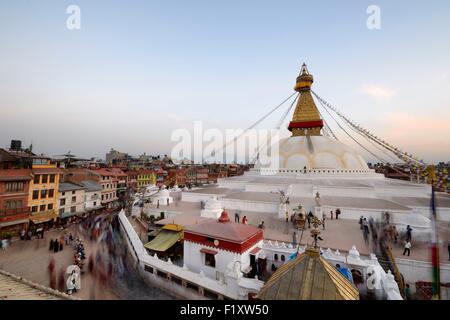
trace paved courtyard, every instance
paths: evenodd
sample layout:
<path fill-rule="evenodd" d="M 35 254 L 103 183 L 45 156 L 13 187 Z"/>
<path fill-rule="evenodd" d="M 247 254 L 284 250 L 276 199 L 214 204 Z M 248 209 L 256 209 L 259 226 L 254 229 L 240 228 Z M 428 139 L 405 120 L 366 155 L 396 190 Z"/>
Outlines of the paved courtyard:
<path fill-rule="evenodd" d="M 58 238 L 63 234 L 63 230 L 53 230 L 45 233 L 44 239 L 34 239 L 31 241 L 23 241 L 19 240 L 13 241 L 12 245 L 6 250 L 0 252 L 0 268 L 14 274 L 43 285 L 50 286 L 50 279 L 48 270 L 48 266 L 51 258 L 55 258 L 56 265 L 55 266 L 56 275 L 65 270 L 73 262 L 74 248 L 65 245 L 63 251 L 55 253 L 49 251 L 49 243 L 50 239 Z M 158 288 L 149 287 L 133 272 L 125 272 L 123 277 L 113 277 L 113 279 L 108 279 L 105 285 L 96 277 L 87 271 L 87 259 L 81 278 L 81 290 L 74 294 L 77 298 L 86 299 L 105 300 L 128 299 L 172 299 L 172 297 Z M 108 259 L 108 253 L 103 244 L 84 239 L 86 256 L 94 255 L 99 251 L 103 259 Z M 67 231 L 79 236 L 83 239 L 82 233 L 80 231 L 79 225 L 72 225 Z"/>
<path fill-rule="evenodd" d="M 324 240 L 319 243 L 324 248 L 329 248 L 343 252 L 348 251 L 354 245 L 361 254 L 368 255 L 373 252 L 371 242 L 366 246 L 358 221 L 345 219 L 333 220 L 328 216 L 325 225 L 325 230 L 321 230 L 321 236 Z M 242 211 L 240 217 L 247 216 L 249 224 L 257 226 L 263 220 L 265 225 L 264 236 L 267 239 L 289 242 L 293 242 L 293 233 L 296 232 L 301 244 L 312 243 L 312 239 L 310 235 L 310 229 L 304 229 L 303 236 L 301 231 L 295 230 L 292 223 L 286 223 L 283 219 L 279 219 L 277 215 L 268 213 Z M 162 220 L 161 223 L 178 223 L 182 225 L 193 224 L 203 219 L 200 216 L 200 203 L 176 201 L 169 206 L 160 206 L 159 211 L 168 211 L 180 213 L 172 217 Z M 393 253 L 395 257 L 400 258 L 424 261 L 430 261 L 430 252 L 427 242 L 422 242 L 414 241 L 414 230 L 413 232 L 412 247 L 410 256 L 403 256 L 403 243 L 399 242 L 397 245 L 393 245 Z M 441 244 L 440 249 L 441 263 L 450 263 L 447 246 L 450 240 L 450 223 L 446 222 L 440 222 L 440 232 L 439 232 Z M 155 204 L 146 204 L 146 210 L 152 210 L 156 209 Z M 233 222 L 235 210 L 227 210 Z"/>

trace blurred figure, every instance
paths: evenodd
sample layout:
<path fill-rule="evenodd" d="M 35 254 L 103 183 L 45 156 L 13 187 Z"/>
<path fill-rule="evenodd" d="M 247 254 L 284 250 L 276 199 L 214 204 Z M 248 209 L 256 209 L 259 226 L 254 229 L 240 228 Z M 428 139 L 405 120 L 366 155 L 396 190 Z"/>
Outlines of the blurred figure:
<path fill-rule="evenodd" d="M 57 278 L 56 280 L 56 275 L 53 271 L 50 276 L 50 286 L 49 284 L 50 288 L 51 288 L 55 290 L 57 289 L 56 286 Z"/>
<path fill-rule="evenodd" d="M 61 268 L 58 275 L 58 289 L 59 291 L 64 292 L 65 290 L 65 270 L 62 268 Z"/>

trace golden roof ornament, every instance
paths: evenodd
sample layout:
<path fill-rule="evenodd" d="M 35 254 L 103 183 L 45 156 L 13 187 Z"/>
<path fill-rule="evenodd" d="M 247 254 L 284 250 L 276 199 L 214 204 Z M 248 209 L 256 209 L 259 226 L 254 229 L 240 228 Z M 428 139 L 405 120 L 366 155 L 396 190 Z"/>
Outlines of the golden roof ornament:
<path fill-rule="evenodd" d="M 311 95 L 311 88 L 313 81 L 314 83 L 313 77 L 309 72 L 305 63 L 303 63 L 299 76 L 298 75 L 294 89 L 300 93 L 293 116 L 288 128 L 292 133 L 293 136 L 317 136 L 321 135 L 321 130 L 323 126 L 323 121 Z"/>

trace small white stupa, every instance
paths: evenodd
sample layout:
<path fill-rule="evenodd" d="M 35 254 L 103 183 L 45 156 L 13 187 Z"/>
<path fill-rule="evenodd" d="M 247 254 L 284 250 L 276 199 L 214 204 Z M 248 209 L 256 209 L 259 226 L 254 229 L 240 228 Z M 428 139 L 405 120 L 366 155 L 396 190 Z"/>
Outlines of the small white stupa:
<path fill-rule="evenodd" d="M 169 190 L 165 189 L 162 189 L 162 190 L 158 192 L 153 200 L 153 203 L 157 204 L 159 200 L 159 205 L 167 205 L 173 203 L 173 199 L 170 195 L 170 194 Z"/>
<path fill-rule="evenodd" d="M 213 197 L 208 200 L 207 200 L 205 204 L 205 208 L 201 210 L 201 217 L 207 218 L 218 219 L 222 213 L 223 209 L 221 202 L 216 198 L 218 197 Z"/>

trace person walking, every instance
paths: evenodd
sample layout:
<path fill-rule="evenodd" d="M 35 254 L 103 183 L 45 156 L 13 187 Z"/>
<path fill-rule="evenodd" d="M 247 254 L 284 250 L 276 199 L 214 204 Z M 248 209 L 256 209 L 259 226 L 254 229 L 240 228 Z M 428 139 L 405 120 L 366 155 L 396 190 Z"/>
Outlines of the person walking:
<path fill-rule="evenodd" d="M 340 208 L 336 209 L 336 215 L 335 213 L 336 219 L 337 221 L 339 218 L 339 216 L 341 213 L 340 209 L 338 209 Z"/>
<path fill-rule="evenodd" d="M 287 210 L 285 213 L 285 220 L 287 224 L 289 221 L 289 215 Z"/>
<path fill-rule="evenodd" d="M 360 230 L 363 230 L 363 223 L 364 217 L 362 216 L 360 216 L 359 222 L 360 226 Z"/>
<path fill-rule="evenodd" d="M 331 220 L 333 220 L 333 210 L 330 211 Z"/>
<path fill-rule="evenodd" d="M 408 226 L 407 224 L 406 235 L 406 241 L 409 242 L 412 240 L 412 229 L 409 224 Z"/>
<path fill-rule="evenodd" d="M 368 237 L 369 233 L 369 229 L 365 227 L 363 229 L 363 237 L 366 245 L 369 245 L 369 239 Z"/>
<path fill-rule="evenodd" d="M 61 268 L 59 272 L 58 279 L 58 290 L 62 292 L 66 291 L 65 290 L 65 273 L 63 268 Z"/>
<path fill-rule="evenodd" d="M 59 251 L 63 251 L 63 242 L 64 244 L 63 240 L 64 239 L 59 239 Z"/>
<path fill-rule="evenodd" d="M 308 224 L 308 228 L 311 228 L 311 221 L 313 217 L 313 215 L 311 211 L 309 211 L 307 218 Z"/>
<path fill-rule="evenodd" d="M 406 241 L 404 248 L 403 254 L 404 256 L 407 252 L 409 257 L 410 255 L 411 242 L 410 241 Z"/>
<path fill-rule="evenodd" d="M 248 224 L 248 220 L 246 216 L 244 216 L 242 220 L 243 225 L 244 224 Z"/>
<path fill-rule="evenodd" d="M 235 222 L 238 223 L 240 222 L 240 216 L 239 211 L 236 211 L 235 214 Z"/>
<path fill-rule="evenodd" d="M 326 214 L 324 213 L 323 212 L 322 223 L 323 230 L 325 230 L 325 226 Z"/>
<path fill-rule="evenodd" d="M 20 232 L 20 238 L 21 240 L 25 240 L 25 236 L 26 234 L 25 229 L 22 228 Z"/>
<path fill-rule="evenodd" d="M 54 249 L 54 240 L 52 239 L 50 240 L 49 251 L 53 251 Z"/>
<path fill-rule="evenodd" d="M 392 229 L 393 233 L 394 244 L 397 244 L 398 242 L 399 233 L 398 232 L 395 225 L 394 225 Z"/>
<path fill-rule="evenodd" d="M 58 239 L 55 239 L 54 242 L 54 247 L 53 245 L 54 253 L 57 253 L 59 250 L 59 246 Z"/>

